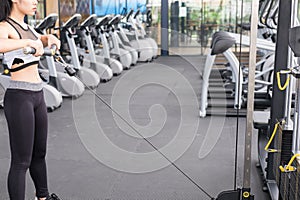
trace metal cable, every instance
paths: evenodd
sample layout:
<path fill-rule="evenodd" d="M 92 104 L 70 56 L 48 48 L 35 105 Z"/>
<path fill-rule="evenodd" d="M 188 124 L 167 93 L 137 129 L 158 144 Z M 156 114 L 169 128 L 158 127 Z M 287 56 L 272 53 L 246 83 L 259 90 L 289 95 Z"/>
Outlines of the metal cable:
<path fill-rule="evenodd" d="M 212 200 L 216 199 L 213 197 L 207 192 L 198 184 L 188 175 L 182 170 L 173 162 L 166 156 L 154 145 L 146 138 L 134 127 L 124 118 L 115 110 L 113 109 L 111 105 L 110 105 L 99 95 L 91 88 L 82 81 L 81 80 L 78 76 L 75 75 L 85 86 L 87 88 L 104 104 L 114 113 L 123 121 L 136 133 L 143 139 L 155 150 L 161 155 L 172 165 L 183 175 L 191 182 L 201 191 L 208 197 Z"/>
<path fill-rule="evenodd" d="M 239 118 L 240 114 L 239 112 L 239 108 L 237 109 L 236 126 L 235 143 L 235 148 L 234 165 L 234 184 L 233 186 L 234 190 L 237 190 L 237 171 L 238 157 L 237 159 L 238 151 L 239 127 Z M 239 54 L 238 59 L 239 61 L 238 76 L 239 77 L 237 83 L 235 83 L 239 85 L 240 81 L 244 81 L 242 80 L 240 80 L 241 70 L 242 45 L 242 34 L 243 18 L 243 14 L 244 0 L 242 0 L 241 3 L 241 20 L 240 37 Z M 240 98 L 238 98 L 238 106 L 240 106 L 241 102 L 240 103 Z M 239 95 L 241 89 L 239 86 L 238 89 L 238 93 Z"/>

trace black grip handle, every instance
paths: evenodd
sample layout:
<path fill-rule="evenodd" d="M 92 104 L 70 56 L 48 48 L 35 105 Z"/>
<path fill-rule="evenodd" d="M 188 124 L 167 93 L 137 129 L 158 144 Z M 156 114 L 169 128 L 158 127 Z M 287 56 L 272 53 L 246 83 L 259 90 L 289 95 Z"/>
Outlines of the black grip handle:
<path fill-rule="evenodd" d="M 36 49 L 35 49 L 31 47 L 24 47 L 23 49 L 23 53 L 27 55 L 28 54 L 35 54 L 36 53 Z"/>

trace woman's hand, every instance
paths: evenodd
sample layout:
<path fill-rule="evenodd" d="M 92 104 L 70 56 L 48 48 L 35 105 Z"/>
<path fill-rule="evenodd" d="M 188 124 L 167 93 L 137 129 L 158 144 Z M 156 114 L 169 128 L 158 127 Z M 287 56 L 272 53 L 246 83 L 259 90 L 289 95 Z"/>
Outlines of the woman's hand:
<path fill-rule="evenodd" d="M 29 46 L 35 49 L 36 50 L 36 54 L 35 52 L 34 56 L 42 56 L 44 53 L 44 49 L 42 41 L 39 39 L 37 40 L 29 40 L 29 42 L 28 46 Z"/>
<path fill-rule="evenodd" d="M 47 36 L 48 47 L 51 48 L 52 45 L 55 45 L 57 49 L 60 49 L 61 44 L 60 40 L 53 35 L 50 34 L 48 35 Z"/>

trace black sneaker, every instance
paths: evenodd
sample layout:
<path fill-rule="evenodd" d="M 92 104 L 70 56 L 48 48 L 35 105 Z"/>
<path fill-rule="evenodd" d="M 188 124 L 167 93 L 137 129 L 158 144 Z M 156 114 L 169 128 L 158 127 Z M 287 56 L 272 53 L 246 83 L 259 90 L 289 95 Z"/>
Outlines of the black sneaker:
<path fill-rule="evenodd" d="M 53 193 L 47 197 L 46 200 L 62 200 L 55 194 Z"/>

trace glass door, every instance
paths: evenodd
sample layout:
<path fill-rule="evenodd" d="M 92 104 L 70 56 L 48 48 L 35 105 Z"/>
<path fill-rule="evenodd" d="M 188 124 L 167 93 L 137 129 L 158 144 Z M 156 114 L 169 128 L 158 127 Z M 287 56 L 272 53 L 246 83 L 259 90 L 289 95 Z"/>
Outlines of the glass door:
<path fill-rule="evenodd" d="M 210 39 L 213 33 L 221 30 L 233 32 L 238 32 L 238 27 L 241 22 L 246 23 L 250 23 L 251 0 L 244 0 L 243 13 L 241 11 L 241 1 L 237 0 L 169 0 L 169 46 L 169 51 L 170 55 L 174 54 L 179 56 L 184 54 L 193 55 L 205 54 L 206 50 L 210 45 Z M 161 44 L 160 39 L 160 34 L 161 30 L 160 26 L 161 14 L 161 0 L 148 0 L 147 7 L 151 10 L 152 18 L 151 34 L 155 38 L 159 45 Z M 244 17 L 241 17 L 242 13 Z"/>

